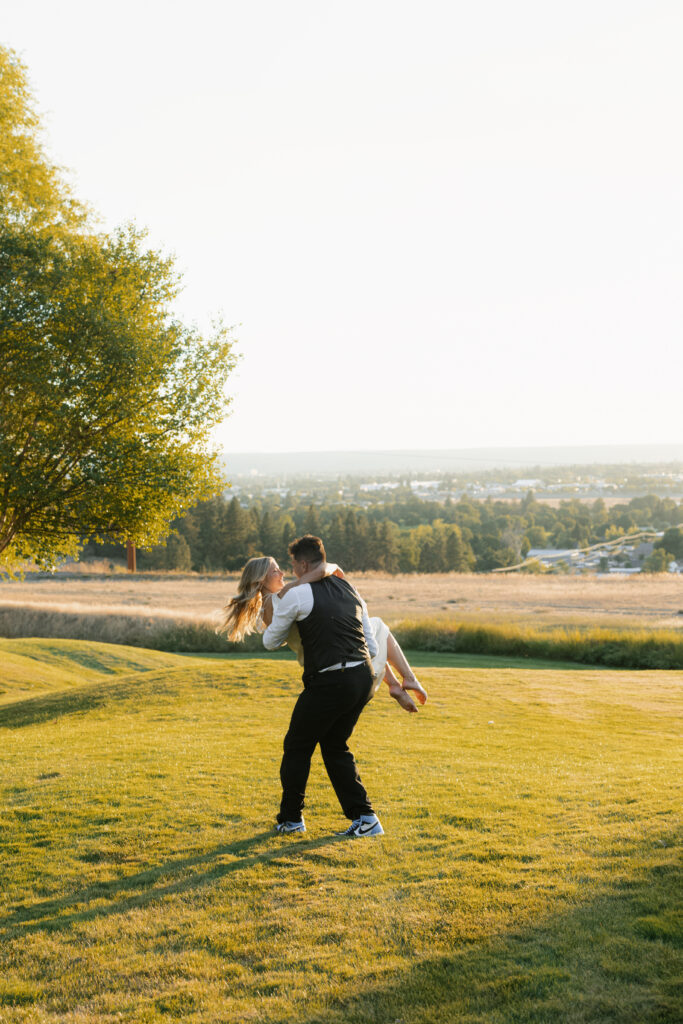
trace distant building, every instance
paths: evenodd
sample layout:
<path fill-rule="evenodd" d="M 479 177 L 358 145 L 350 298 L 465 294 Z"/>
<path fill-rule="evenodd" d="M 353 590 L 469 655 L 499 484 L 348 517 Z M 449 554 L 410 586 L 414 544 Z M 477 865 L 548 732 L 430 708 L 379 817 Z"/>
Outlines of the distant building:
<path fill-rule="evenodd" d="M 645 558 L 652 554 L 654 549 L 654 542 L 641 542 L 633 548 L 627 550 L 632 562 L 642 564 Z"/>
<path fill-rule="evenodd" d="M 373 492 L 391 489 L 395 489 L 399 487 L 399 483 L 379 482 L 372 482 L 370 483 L 363 483 L 359 486 L 360 491 L 369 492 Z"/>

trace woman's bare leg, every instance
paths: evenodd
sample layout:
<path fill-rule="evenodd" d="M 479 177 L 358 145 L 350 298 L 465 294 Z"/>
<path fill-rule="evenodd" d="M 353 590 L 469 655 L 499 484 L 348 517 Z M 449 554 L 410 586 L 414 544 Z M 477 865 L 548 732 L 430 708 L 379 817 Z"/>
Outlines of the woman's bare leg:
<path fill-rule="evenodd" d="M 387 640 L 387 662 L 398 670 L 402 677 L 402 685 L 404 690 L 415 690 L 418 701 L 423 705 L 427 699 L 427 693 L 417 679 L 403 652 L 393 634 L 389 632 Z"/>
<path fill-rule="evenodd" d="M 390 694 L 400 705 L 405 710 L 409 712 L 417 712 L 417 707 L 411 697 L 405 690 L 390 668 L 387 663 L 384 676 L 384 680 L 388 685 Z"/>

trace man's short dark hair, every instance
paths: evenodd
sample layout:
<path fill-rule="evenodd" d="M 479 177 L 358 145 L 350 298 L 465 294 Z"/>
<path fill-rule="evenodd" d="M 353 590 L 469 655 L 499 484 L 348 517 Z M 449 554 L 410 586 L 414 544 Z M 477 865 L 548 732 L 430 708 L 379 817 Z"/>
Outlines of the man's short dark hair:
<path fill-rule="evenodd" d="M 307 534 L 293 541 L 289 546 L 288 550 L 291 557 L 298 561 L 307 561 L 315 564 L 326 560 L 326 552 L 321 538 L 313 535 Z"/>

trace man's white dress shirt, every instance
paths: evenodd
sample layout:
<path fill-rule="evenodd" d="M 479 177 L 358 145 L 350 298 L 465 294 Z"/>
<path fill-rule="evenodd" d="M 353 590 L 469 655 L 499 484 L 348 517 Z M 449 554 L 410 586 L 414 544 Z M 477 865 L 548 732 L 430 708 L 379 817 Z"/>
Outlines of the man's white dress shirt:
<path fill-rule="evenodd" d="M 306 618 L 313 611 L 314 599 L 311 584 L 301 584 L 288 591 L 282 599 L 273 600 L 273 616 L 272 621 L 263 634 L 263 642 L 266 649 L 275 650 L 286 643 L 288 635 L 293 624 Z M 365 602 L 358 595 L 362 608 L 362 623 L 366 641 L 371 659 L 379 652 Z M 342 668 L 341 662 L 334 665 L 327 666 L 320 671 L 329 671 Z M 346 662 L 346 667 L 362 664 L 362 661 Z"/>

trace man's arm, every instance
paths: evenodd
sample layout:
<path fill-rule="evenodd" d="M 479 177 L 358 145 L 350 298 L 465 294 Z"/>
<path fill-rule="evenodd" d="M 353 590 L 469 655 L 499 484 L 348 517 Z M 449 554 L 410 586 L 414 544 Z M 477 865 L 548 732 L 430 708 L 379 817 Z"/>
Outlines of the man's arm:
<path fill-rule="evenodd" d="M 263 643 L 265 648 L 269 650 L 275 650 L 285 643 L 291 627 L 300 615 L 300 595 L 303 588 L 295 588 L 290 591 L 279 601 L 273 602 L 274 608 L 272 621 L 263 634 Z"/>

